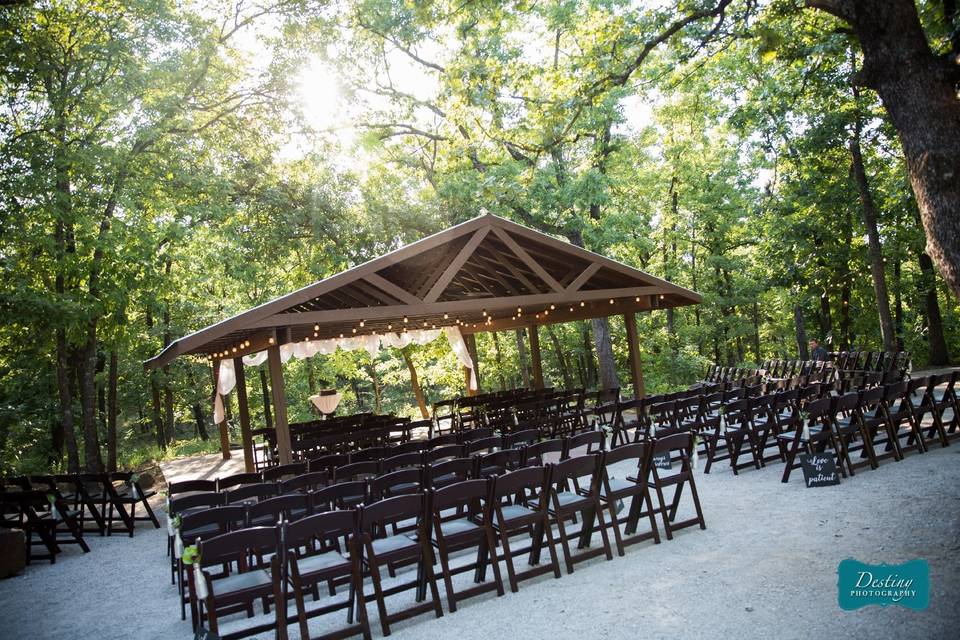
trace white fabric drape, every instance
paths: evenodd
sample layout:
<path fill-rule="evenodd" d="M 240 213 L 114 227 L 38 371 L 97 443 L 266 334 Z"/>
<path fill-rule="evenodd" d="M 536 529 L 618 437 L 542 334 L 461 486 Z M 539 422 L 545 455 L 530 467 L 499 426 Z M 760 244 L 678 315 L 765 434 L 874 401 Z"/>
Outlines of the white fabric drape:
<path fill-rule="evenodd" d="M 478 382 L 475 367 L 462 335 L 458 326 L 444 327 L 443 330 L 453 351 L 458 358 L 462 365 L 470 370 L 470 379 L 469 386 L 470 390 L 478 390 Z"/>
<path fill-rule="evenodd" d="M 318 340 L 308 340 L 280 345 L 281 362 L 285 363 L 292 357 L 299 359 L 310 358 L 317 354 L 326 355 L 332 354 L 338 349 L 346 351 L 365 349 L 373 360 L 381 348 L 390 347 L 401 349 L 411 344 L 425 345 L 440 337 L 441 329 L 415 329 L 398 333 L 392 332 L 379 335 L 366 335 Z M 232 360 L 222 360 L 214 405 L 214 419 L 217 424 L 223 421 L 224 411 L 221 395 L 228 395 L 236 385 L 236 376 Z M 458 327 L 445 327 L 443 330 L 451 347 L 461 363 L 471 370 L 470 389 L 475 391 L 478 387 L 473 363 Z M 243 364 L 250 366 L 259 366 L 268 359 L 267 350 L 243 356 Z"/>
<path fill-rule="evenodd" d="M 217 387 L 220 395 L 226 396 L 233 390 L 236 385 L 236 375 L 234 367 L 234 363 L 232 359 L 225 359 L 220 362 L 219 374 Z"/>
<path fill-rule="evenodd" d="M 268 356 L 268 351 L 262 351 L 256 353 L 243 356 L 242 360 L 245 365 L 254 367 L 258 366 L 267 360 Z"/>

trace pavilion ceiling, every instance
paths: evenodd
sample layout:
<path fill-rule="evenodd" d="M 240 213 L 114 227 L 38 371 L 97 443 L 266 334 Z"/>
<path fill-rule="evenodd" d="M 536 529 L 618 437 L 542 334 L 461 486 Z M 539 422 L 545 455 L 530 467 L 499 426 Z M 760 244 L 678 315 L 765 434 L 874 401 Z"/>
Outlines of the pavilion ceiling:
<path fill-rule="evenodd" d="M 173 342 L 162 353 L 144 364 L 149 368 L 162 366 L 181 354 L 202 354 L 216 358 L 235 357 L 262 350 L 271 344 L 457 325 L 464 334 L 589 318 L 700 303 L 699 294 L 497 216 L 484 215 L 428 237 L 205 328 Z"/>

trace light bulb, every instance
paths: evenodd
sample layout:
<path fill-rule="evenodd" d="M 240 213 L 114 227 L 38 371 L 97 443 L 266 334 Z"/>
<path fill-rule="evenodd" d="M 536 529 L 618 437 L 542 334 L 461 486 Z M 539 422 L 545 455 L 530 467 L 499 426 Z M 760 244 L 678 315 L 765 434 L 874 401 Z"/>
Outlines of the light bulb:
<path fill-rule="evenodd" d="M 585 305 L 584 301 L 580 301 L 579 305 L 580 307 L 584 307 Z"/>
<path fill-rule="evenodd" d="M 365 322 L 366 321 L 362 320 L 359 323 L 359 325 L 362 329 L 365 325 Z"/>
<path fill-rule="evenodd" d="M 445 320 L 449 318 L 448 314 L 446 313 L 445 312 L 443 316 L 444 320 Z"/>
<path fill-rule="evenodd" d="M 554 304 L 551 304 L 550 306 L 550 310 L 555 310 L 556 308 Z"/>

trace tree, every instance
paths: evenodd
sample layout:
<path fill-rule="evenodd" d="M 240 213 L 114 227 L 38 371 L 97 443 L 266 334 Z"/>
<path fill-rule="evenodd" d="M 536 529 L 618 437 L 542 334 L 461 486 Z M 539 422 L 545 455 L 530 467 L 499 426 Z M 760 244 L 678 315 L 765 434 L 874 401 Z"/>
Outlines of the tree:
<path fill-rule="evenodd" d="M 861 46 L 864 62 L 852 82 L 877 91 L 899 135 L 911 184 L 916 197 L 927 238 L 927 251 L 956 296 L 960 296 L 960 218 L 955 214 L 960 208 L 960 103 L 957 90 L 960 83 L 960 19 L 955 2 L 949 0 L 942 2 L 943 13 L 940 34 L 934 33 L 934 49 L 928 40 L 914 0 L 807 0 L 807 6 L 828 12 L 851 26 Z"/>

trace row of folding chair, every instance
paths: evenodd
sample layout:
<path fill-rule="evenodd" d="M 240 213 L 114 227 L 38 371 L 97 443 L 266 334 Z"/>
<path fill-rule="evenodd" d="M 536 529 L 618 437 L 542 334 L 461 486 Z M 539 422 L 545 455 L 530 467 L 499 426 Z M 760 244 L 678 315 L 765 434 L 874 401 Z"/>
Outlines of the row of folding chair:
<path fill-rule="evenodd" d="M 131 472 L 56 474 L 24 476 L 10 478 L 0 483 L 0 491 L 35 491 L 52 495 L 57 502 L 62 502 L 77 521 L 81 531 L 88 533 L 95 532 L 101 536 L 112 535 L 116 528 L 132 537 L 138 521 L 149 521 L 159 529 L 159 523 L 148 501 L 157 492 L 142 489 L 138 475 Z M 138 506 L 142 511 L 142 515 L 137 515 Z"/>
<path fill-rule="evenodd" d="M 567 573 L 573 573 L 575 562 L 598 555 L 613 559 L 609 533 L 613 532 L 619 556 L 624 554 L 624 545 L 641 540 L 660 541 L 657 519 L 662 521 L 668 540 L 678 528 L 705 524 L 690 465 L 691 434 L 677 434 L 659 440 L 630 444 L 611 451 L 567 458 L 557 463 L 525 467 L 486 478 L 473 478 L 384 498 L 337 510 L 299 515 L 292 509 L 277 512 L 278 526 L 251 526 L 250 510 L 241 529 L 229 524 L 189 541 L 198 545 L 199 561 L 190 575 L 190 594 L 196 610 L 196 622 L 218 633 L 222 616 L 237 611 L 251 612 L 256 600 L 262 600 L 265 615 L 274 606 L 273 624 L 249 626 L 226 637 L 240 637 L 276 627 L 281 638 L 288 624 L 299 624 L 301 637 L 309 637 L 308 618 L 347 608 L 347 626 L 337 632 L 339 637 L 356 634 L 370 636 L 365 603 L 375 600 L 384 636 L 395 621 L 426 612 L 443 613 L 437 583 L 442 580 L 450 612 L 455 611 L 459 600 L 489 591 L 505 594 L 500 568 L 503 562 L 511 591 L 517 591 L 522 580 L 546 573 L 561 577 L 559 546 Z M 349 584 L 349 598 L 307 609 L 305 594 L 318 595 L 317 586 L 325 584 L 333 597 L 336 585 Z M 384 589 L 382 571 L 413 565 L 415 578 Z M 388 610 L 387 598 L 407 589 L 416 591 L 416 604 L 402 611 Z M 696 516 L 684 520 L 678 517 L 681 493 L 688 486 Z M 654 455 L 675 455 L 680 462 L 670 473 L 652 465 Z M 476 548 L 475 562 L 454 567 L 451 556 Z M 475 584 L 465 589 L 455 588 L 453 576 L 473 571 Z M 615 479 L 608 469 L 621 462 L 630 466 L 626 479 Z M 621 517 L 616 504 L 629 499 L 631 508 Z M 528 555 L 528 568 L 516 567 L 515 559 Z M 600 532 L 601 546 L 590 548 L 594 531 Z M 296 603 L 296 615 L 287 615 L 289 599 Z M 649 531 L 637 533 L 641 522 L 649 523 Z M 540 561 L 545 546 L 549 559 L 545 564 Z M 493 581 L 487 582 L 487 568 L 492 569 Z M 672 500 L 664 495 L 673 487 Z"/>

